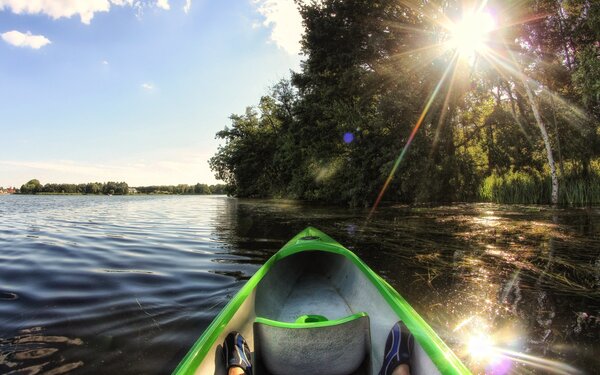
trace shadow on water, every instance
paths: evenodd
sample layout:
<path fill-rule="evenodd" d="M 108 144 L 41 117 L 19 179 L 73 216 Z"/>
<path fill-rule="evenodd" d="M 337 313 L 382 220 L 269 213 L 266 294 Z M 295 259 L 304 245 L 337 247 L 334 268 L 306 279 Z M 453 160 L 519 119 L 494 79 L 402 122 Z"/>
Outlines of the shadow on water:
<path fill-rule="evenodd" d="M 238 200 L 234 204 L 235 220 L 232 225 L 236 233 L 226 239 L 241 256 L 250 257 L 249 262 L 261 264 L 295 233 L 309 225 L 319 227 L 355 252 L 406 297 L 440 335 L 475 372 L 502 373 L 566 373 L 593 372 L 599 363 L 596 355 L 600 348 L 600 235 L 596 222 L 600 219 L 599 209 L 582 209 L 566 210 L 527 206 L 504 206 L 484 204 L 418 208 L 401 206 L 382 208 L 369 224 L 364 223 L 365 211 L 305 206 L 289 202 L 255 201 Z M 469 351 L 470 340 L 480 335 L 490 337 L 503 360 L 490 365 L 488 360 L 473 357 Z"/>
<path fill-rule="evenodd" d="M 547 373 L 549 368 L 559 373 L 595 372 L 600 364 L 600 231 L 600 212 L 597 208 L 565 210 L 536 206 L 509 206 L 469 204 L 440 207 L 382 207 L 365 226 L 366 210 L 302 205 L 285 201 L 239 200 L 219 197 L 40 197 L 0 197 L 0 239 L 0 373 L 106 373 L 133 374 L 170 372 L 216 315 L 252 274 L 291 237 L 310 224 L 326 232 L 353 251 L 397 289 L 476 373 Z M 489 362 L 467 351 L 474 337 L 489 336 L 499 360 L 490 368 Z"/>

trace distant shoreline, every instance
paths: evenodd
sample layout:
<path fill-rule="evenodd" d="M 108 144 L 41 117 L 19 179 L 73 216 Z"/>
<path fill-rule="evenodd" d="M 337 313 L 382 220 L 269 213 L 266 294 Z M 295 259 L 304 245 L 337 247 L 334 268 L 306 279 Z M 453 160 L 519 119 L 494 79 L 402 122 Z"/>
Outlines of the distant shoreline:
<path fill-rule="evenodd" d="M 165 193 L 143 193 L 121 194 L 96 194 L 74 193 L 49 193 L 42 192 L 33 194 L 29 193 L 0 193 L 0 195 L 6 195 L 29 196 L 37 195 L 40 196 L 98 196 L 227 196 L 227 193 L 201 194 L 187 194 Z"/>
<path fill-rule="evenodd" d="M 75 184 L 69 183 L 50 183 L 42 184 L 38 179 L 33 179 L 22 185 L 18 190 L 16 187 L 12 188 L 4 189 L 0 187 L 0 192 L 12 193 L 28 195 L 136 195 L 206 195 L 227 194 L 226 185 L 220 184 L 211 185 L 198 183 L 191 185 L 186 184 L 170 185 L 130 186 L 125 182 L 116 182 L 112 181 L 104 182 L 92 182 Z"/>

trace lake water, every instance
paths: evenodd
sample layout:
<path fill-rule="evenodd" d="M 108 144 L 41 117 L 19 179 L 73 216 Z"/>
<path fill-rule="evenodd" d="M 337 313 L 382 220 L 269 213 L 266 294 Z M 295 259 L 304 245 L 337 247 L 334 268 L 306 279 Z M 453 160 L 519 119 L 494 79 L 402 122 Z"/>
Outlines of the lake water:
<path fill-rule="evenodd" d="M 300 230 L 311 224 L 327 233 L 352 250 L 396 288 L 475 372 L 486 372 L 485 362 L 466 353 L 471 336 L 489 335 L 502 350 L 502 363 L 486 368 L 489 373 L 547 373 L 549 368 L 567 373 L 596 373 L 600 367 L 600 209 L 555 209 L 539 206 L 507 206 L 476 204 L 413 208 L 400 206 L 382 208 L 366 223 L 367 210 L 298 205 L 290 202 L 239 200 L 218 196 L 0 196 L 0 373 L 49 374 L 76 373 L 161 374 L 170 372 L 225 304 L 264 261 Z"/>

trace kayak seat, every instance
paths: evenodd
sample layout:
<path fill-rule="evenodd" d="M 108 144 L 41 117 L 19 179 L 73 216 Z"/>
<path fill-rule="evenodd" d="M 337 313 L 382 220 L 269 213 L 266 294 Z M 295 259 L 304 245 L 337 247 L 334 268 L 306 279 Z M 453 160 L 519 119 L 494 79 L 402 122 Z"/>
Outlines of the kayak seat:
<path fill-rule="evenodd" d="M 295 322 L 283 322 L 257 317 L 253 326 L 254 334 L 254 366 L 256 375 L 355 375 L 370 374 L 371 370 L 370 354 L 371 350 L 369 318 L 366 313 L 358 313 L 336 320 L 328 320 L 324 317 L 317 315 L 306 315 L 300 318 Z"/>

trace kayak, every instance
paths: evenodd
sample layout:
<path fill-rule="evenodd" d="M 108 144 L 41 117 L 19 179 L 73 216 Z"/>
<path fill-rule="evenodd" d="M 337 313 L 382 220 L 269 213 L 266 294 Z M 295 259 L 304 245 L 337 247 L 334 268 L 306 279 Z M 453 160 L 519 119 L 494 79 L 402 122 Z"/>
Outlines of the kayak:
<path fill-rule="evenodd" d="M 390 328 L 400 320 L 415 338 L 411 358 L 411 374 L 470 374 L 469 370 L 400 294 L 372 270 L 357 256 L 324 233 L 310 226 L 293 238 L 266 262 L 248 281 L 215 318 L 176 368 L 172 374 L 226 374 L 222 357 L 222 343 L 229 332 L 237 331 L 245 338 L 252 353 L 254 375 L 283 373 L 290 374 L 378 374 L 384 359 L 384 349 Z"/>

